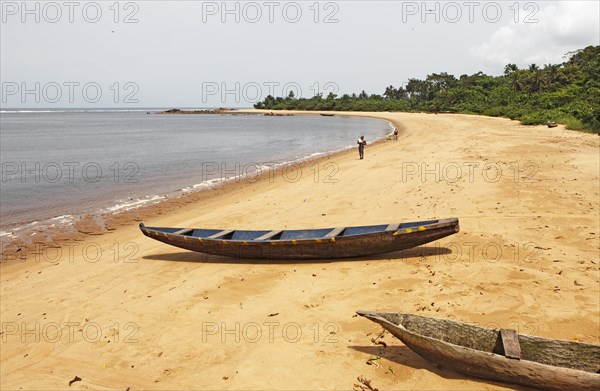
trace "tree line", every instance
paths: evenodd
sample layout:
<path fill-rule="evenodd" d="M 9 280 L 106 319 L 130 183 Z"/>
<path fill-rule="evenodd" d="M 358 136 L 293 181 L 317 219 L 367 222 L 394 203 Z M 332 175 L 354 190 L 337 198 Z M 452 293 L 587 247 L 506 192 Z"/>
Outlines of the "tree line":
<path fill-rule="evenodd" d="M 269 96 L 253 106 L 258 109 L 284 110 L 386 111 L 419 112 L 450 112 L 505 117 L 518 120 L 525 124 L 545 124 L 548 120 L 560 123 L 574 130 L 600 131 L 600 46 L 591 46 L 565 55 L 569 59 L 561 64 L 548 64 L 541 67 L 535 64 L 523 69 L 512 63 L 505 66 L 503 76 L 490 76 L 481 72 L 471 75 L 463 74 L 458 78 L 445 72 L 428 74 L 425 80 L 411 79 L 404 86 L 396 87 L 392 85 L 385 88 L 382 95 L 365 93 L 337 95 L 332 93 L 325 97 L 319 94 L 311 98 L 296 98 L 292 91 L 286 98 Z"/>

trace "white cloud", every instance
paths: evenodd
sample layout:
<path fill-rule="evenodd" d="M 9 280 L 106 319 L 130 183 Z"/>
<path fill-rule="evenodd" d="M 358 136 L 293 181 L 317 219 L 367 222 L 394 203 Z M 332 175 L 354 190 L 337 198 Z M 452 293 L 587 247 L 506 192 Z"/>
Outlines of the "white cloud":
<path fill-rule="evenodd" d="M 587 46 L 600 44 L 600 6 L 598 1 L 563 1 L 550 4 L 538 3 L 540 10 L 532 17 L 538 21 L 534 23 L 524 23 L 524 17 L 531 14 L 531 9 L 520 11 L 520 19 L 518 23 L 513 20 L 496 30 L 486 42 L 470 49 L 471 55 L 485 64 L 501 70 L 507 63 L 515 63 L 521 68 L 533 63 L 540 65 L 550 63 L 560 63 L 564 61 L 563 57 L 567 52 L 583 48 Z"/>

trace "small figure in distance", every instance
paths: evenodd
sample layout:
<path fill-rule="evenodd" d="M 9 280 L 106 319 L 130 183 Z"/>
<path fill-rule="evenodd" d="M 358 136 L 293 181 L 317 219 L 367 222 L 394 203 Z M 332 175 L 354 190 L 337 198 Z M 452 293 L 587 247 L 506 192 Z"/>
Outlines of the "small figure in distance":
<path fill-rule="evenodd" d="M 398 140 L 398 129 L 394 127 L 394 129 L 393 134 L 396 141 Z"/>
<path fill-rule="evenodd" d="M 363 159 L 364 157 L 364 148 L 367 144 L 366 139 L 365 141 L 364 136 L 360 136 L 360 137 L 357 141 L 358 146 L 358 150 L 360 159 Z"/>

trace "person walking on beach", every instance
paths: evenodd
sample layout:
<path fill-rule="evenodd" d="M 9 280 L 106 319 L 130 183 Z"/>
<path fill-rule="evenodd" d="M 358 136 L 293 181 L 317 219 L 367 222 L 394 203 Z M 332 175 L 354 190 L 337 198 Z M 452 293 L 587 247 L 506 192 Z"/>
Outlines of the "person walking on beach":
<path fill-rule="evenodd" d="M 394 127 L 393 135 L 394 135 L 396 142 L 398 139 L 398 129 Z"/>
<path fill-rule="evenodd" d="M 364 148 L 367 144 L 366 139 L 365 141 L 364 136 L 361 136 L 357 141 L 358 146 L 358 150 L 360 159 L 363 159 L 364 157 Z"/>

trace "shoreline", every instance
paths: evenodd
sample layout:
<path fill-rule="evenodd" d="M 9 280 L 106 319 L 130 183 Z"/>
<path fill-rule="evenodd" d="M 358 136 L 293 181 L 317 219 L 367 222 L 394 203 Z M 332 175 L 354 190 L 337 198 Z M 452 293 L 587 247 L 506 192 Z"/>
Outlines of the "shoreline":
<path fill-rule="evenodd" d="M 352 150 L 329 158 L 316 167 L 306 166 L 298 180 L 288 182 L 281 176 L 210 191 L 202 198 L 159 210 L 143 221 L 149 226 L 257 229 L 314 228 L 377 224 L 456 216 L 460 219 L 461 232 L 431 244 L 400 252 L 340 261 L 277 263 L 213 256 L 179 249 L 143 236 L 136 224 L 125 224 L 110 232 L 43 253 L 37 258 L 1 264 L 1 313 L 5 328 L 0 370 L 1 389 L 65 389 L 76 375 L 82 380 L 71 387 L 84 389 L 351 389 L 360 376 L 379 389 L 509 390 L 516 386 L 468 377 L 438 366 L 418 356 L 376 324 L 357 316 L 355 310 L 409 313 L 447 319 L 494 328 L 511 328 L 522 334 L 600 344 L 600 268 L 597 255 L 600 248 L 599 139 L 593 135 L 542 126 L 524 126 L 509 120 L 477 116 L 392 113 L 365 113 L 392 119 L 403 126 L 400 140 L 368 145 L 364 161 Z"/>
<path fill-rule="evenodd" d="M 271 167 L 261 167 L 260 173 L 254 172 L 211 183 L 212 180 L 169 191 L 166 195 L 151 194 L 144 197 L 130 200 L 134 206 L 130 208 L 121 203 L 109 205 L 93 211 L 52 217 L 44 220 L 21 223 L 4 227 L 0 234 L 0 262 L 4 262 L 6 258 L 24 260 L 31 256 L 51 248 L 72 242 L 77 242 L 113 231 L 119 227 L 135 223 L 156 215 L 154 208 L 158 208 L 161 212 L 168 212 L 184 204 L 200 201 L 214 190 L 225 192 L 236 186 L 268 179 L 274 176 L 281 176 L 284 171 L 290 168 L 300 170 L 349 152 L 356 147 L 348 146 L 336 150 L 312 154 L 289 161 L 276 163 Z M 218 109 L 216 114 L 233 115 L 272 115 L 270 110 L 240 109 L 231 110 L 225 109 Z M 284 115 L 297 115 L 318 116 L 321 112 L 291 112 Z M 389 140 L 390 132 L 369 144 L 374 145 Z M 154 114 L 193 115 L 184 110 L 175 113 L 159 112 Z M 400 125 L 387 120 L 390 127 L 401 129 Z M 349 115 L 338 115 L 349 117 L 361 117 Z M 369 116 L 375 119 L 383 119 L 376 116 Z M 267 170 L 266 174 L 262 173 L 263 168 Z M 215 114 L 211 112 L 205 115 Z"/>

